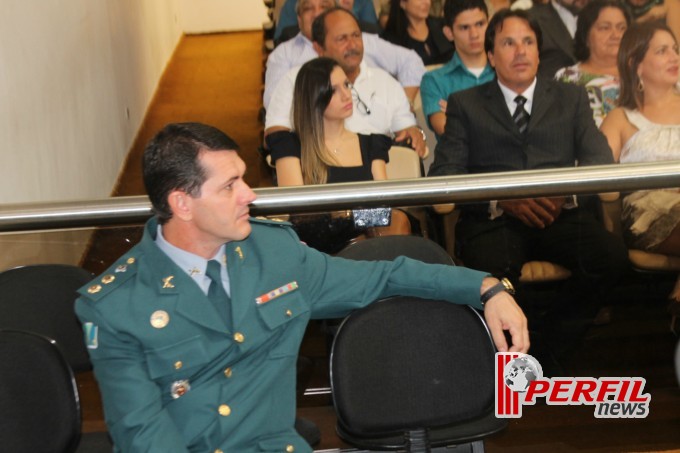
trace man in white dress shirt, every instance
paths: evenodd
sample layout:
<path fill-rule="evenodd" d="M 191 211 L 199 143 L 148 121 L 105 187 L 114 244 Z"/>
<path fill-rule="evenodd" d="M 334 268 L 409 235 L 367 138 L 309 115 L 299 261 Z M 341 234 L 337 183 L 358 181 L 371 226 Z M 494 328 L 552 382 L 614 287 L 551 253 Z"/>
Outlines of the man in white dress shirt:
<path fill-rule="evenodd" d="M 396 142 L 408 141 L 421 157 L 425 155 L 426 149 L 423 132 L 416 126 L 416 120 L 410 109 L 409 101 L 404 91 L 397 81 L 380 68 L 370 67 L 363 60 L 364 52 L 362 34 L 355 18 L 351 13 L 338 6 L 322 13 L 315 21 L 313 27 L 313 45 L 317 55 L 335 59 L 345 72 L 353 87 L 354 110 L 352 116 L 346 120 L 346 127 L 353 132 L 369 134 L 373 133 L 393 136 Z M 295 80 L 300 67 L 295 67 L 282 77 L 272 95 L 267 111 L 265 125 L 265 136 L 277 131 L 292 129 L 291 112 Z"/>
<path fill-rule="evenodd" d="M 265 87 L 263 102 L 265 109 L 269 108 L 272 94 L 277 84 L 291 68 L 297 67 L 318 56 L 312 44 L 311 30 L 313 21 L 323 12 L 335 6 L 335 0 L 299 0 L 297 5 L 298 21 L 300 32 L 293 38 L 280 44 L 268 57 L 265 78 Z M 413 51 L 390 43 L 382 39 L 376 34 L 365 33 L 363 37 L 364 51 L 364 57 L 369 67 L 378 67 L 393 75 L 401 84 L 411 101 L 415 98 L 425 71 L 423 63 L 419 56 Z"/>

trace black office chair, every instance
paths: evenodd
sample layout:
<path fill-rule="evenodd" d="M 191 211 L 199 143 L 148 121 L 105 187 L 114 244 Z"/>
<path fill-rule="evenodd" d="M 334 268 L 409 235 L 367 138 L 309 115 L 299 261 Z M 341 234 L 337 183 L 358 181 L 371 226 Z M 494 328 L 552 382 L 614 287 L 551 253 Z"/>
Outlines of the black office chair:
<path fill-rule="evenodd" d="M 483 439 L 503 429 L 508 422 L 494 417 L 494 366 L 495 348 L 485 323 L 478 312 L 470 307 L 409 297 L 396 297 L 377 302 L 348 316 L 338 329 L 331 351 L 331 384 L 337 419 L 337 432 L 342 439 L 359 448 L 381 451 L 390 450 L 405 450 L 409 452 L 429 452 L 432 447 L 456 446 L 456 451 L 483 452 Z"/>
<path fill-rule="evenodd" d="M 20 330 L 34 333 L 52 339 L 61 351 L 71 369 L 77 373 L 91 370 L 92 366 L 85 345 L 81 326 L 74 312 L 74 303 L 77 296 L 76 290 L 93 279 L 92 273 L 76 266 L 55 264 L 18 267 L 0 273 L 0 329 Z M 83 435 L 78 446 L 77 453 L 100 453 L 112 451 L 112 445 L 107 432 L 96 432 Z M 10 451 L 30 451 L 28 450 L 6 450 Z M 0 441 L 0 451 L 4 451 Z M 39 449 L 32 451 L 44 451 Z"/>
<path fill-rule="evenodd" d="M 81 268 L 69 265 L 49 264 L 47 265 L 33 265 L 14 268 L 0 273 L 0 328 L 30 331 L 54 339 L 64 354 L 71 368 L 76 372 L 87 371 L 92 369 L 80 324 L 74 312 L 74 302 L 77 297 L 76 290 L 94 278 L 91 273 Z"/>
<path fill-rule="evenodd" d="M 0 330 L 0 363 L 2 367 L 0 374 L 0 444 L 0 450 L 8 452 L 24 452 L 65 453 L 74 452 L 79 442 L 81 421 L 77 388 L 73 374 L 64 356 L 52 340 L 34 333 L 9 330 Z"/>

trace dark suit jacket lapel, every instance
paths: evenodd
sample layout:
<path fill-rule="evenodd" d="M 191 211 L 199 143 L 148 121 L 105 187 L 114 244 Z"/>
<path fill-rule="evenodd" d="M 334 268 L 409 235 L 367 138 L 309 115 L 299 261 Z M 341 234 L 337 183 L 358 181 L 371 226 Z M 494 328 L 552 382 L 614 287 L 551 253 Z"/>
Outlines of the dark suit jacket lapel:
<path fill-rule="evenodd" d="M 545 17 L 550 26 L 542 29 L 542 33 L 551 35 L 559 47 L 568 55 L 573 56 L 573 39 L 565 25 L 552 5 L 548 4 L 544 11 L 545 11 Z"/>
<path fill-rule="evenodd" d="M 530 131 L 539 124 L 542 119 L 553 105 L 553 95 L 554 95 L 549 82 L 543 80 L 539 77 L 534 91 L 532 105 L 532 109 L 528 126 L 528 131 Z"/>
<path fill-rule="evenodd" d="M 496 79 L 495 79 L 486 85 L 483 93 L 484 97 L 483 108 L 493 117 L 494 117 L 501 126 L 518 134 L 520 134 L 515 124 L 509 111 L 502 93 Z"/>

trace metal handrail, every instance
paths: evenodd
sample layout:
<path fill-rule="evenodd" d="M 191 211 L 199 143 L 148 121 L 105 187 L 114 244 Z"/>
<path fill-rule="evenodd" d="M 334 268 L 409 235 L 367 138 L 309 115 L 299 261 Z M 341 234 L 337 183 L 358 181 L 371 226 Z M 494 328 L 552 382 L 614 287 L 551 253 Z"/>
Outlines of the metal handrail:
<path fill-rule="evenodd" d="M 261 215 L 326 211 L 362 207 L 391 206 L 418 206 L 445 203 L 468 203 L 495 200 L 576 194 L 586 194 L 659 188 L 680 187 L 680 160 L 666 162 L 599 166 L 451 176 L 441 177 L 296 187 L 254 189 L 258 197 L 251 207 L 251 215 Z M 42 203 L 30 203 L 0 206 L 0 232 L 120 225 L 143 222 L 151 216 L 151 207 L 147 196 L 135 196 L 81 201 Z"/>

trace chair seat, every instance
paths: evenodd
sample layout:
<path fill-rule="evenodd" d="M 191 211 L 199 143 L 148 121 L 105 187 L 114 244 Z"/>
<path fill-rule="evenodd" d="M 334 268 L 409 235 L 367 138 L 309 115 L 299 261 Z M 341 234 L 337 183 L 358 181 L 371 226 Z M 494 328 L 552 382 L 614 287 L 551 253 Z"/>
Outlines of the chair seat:
<path fill-rule="evenodd" d="M 571 271 L 555 263 L 544 261 L 532 261 L 524 263 L 519 281 L 523 283 L 535 283 L 565 280 L 571 276 Z"/>
<path fill-rule="evenodd" d="M 629 249 L 629 258 L 634 267 L 641 270 L 658 271 L 680 271 L 680 257 L 671 256 L 662 254 L 652 253 L 634 249 Z"/>

